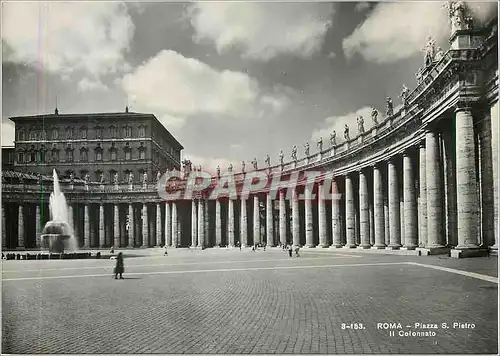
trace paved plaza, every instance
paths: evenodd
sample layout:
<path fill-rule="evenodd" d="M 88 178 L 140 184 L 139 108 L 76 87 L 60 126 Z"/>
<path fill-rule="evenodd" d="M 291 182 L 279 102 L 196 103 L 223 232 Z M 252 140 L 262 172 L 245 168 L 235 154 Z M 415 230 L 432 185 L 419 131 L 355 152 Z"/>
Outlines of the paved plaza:
<path fill-rule="evenodd" d="M 159 248 L 143 251 L 125 251 L 125 280 L 114 280 L 112 276 L 114 260 L 98 260 L 3 261 L 3 300 L 2 353 L 170 353 L 293 354 L 450 353 L 497 353 L 497 257 L 461 260 L 433 256 L 423 257 L 365 253 L 360 251 L 303 249 L 300 257 L 290 258 L 284 251 L 277 249 L 262 251 L 214 249 L 206 250 L 171 249 L 167 258 Z M 412 332 L 427 333 L 434 336 L 412 336 Z M 436 324 L 438 329 L 428 325 L 418 328 L 415 324 Z M 459 322 L 462 328 L 452 327 Z"/>

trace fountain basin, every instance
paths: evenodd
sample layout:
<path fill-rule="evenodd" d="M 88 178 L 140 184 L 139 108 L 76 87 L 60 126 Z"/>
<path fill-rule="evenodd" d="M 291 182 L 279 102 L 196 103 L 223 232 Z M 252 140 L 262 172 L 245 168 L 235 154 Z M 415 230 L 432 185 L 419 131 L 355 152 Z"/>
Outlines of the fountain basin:
<path fill-rule="evenodd" d="M 66 250 L 73 250 L 74 248 L 70 242 L 71 238 L 70 228 L 66 222 L 62 221 L 50 221 L 46 223 L 46 224 L 42 232 L 41 237 L 41 245 L 42 249 L 48 250 L 52 253 L 62 253 Z"/>

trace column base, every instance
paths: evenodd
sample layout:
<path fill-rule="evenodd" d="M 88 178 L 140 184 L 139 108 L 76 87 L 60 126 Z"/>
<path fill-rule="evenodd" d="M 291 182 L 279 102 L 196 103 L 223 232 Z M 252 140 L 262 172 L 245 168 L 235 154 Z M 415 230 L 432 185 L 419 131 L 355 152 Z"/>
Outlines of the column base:
<path fill-rule="evenodd" d="M 330 246 L 326 244 L 321 244 L 316 247 L 320 248 L 329 248 Z"/>
<path fill-rule="evenodd" d="M 406 245 L 402 247 L 401 250 L 415 250 L 417 247 L 417 245 Z"/>
<path fill-rule="evenodd" d="M 312 248 L 316 248 L 316 245 L 305 245 L 301 248 L 306 248 L 307 249 Z"/>
<path fill-rule="evenodd" d="M 371 245 L 361 245 L 357 246 L 357 249 L 370 249 L 371 247 Z"/>
<path fill-rule="evenodd" d="M 490 255 L 497 256 L 498 256 L 498 245 L 495 244 L 495 245 L 489 247 L 489 251 Z"/>
<path fill-rule="evenodd" d="M 339 249 L 344 248 L 344 246 L 340 244 L 333 244 L 328 248 L 333 249 Z"/>
<path fill-rule="evenodd" d="M 357 245 L 353 244 L 345 244 L 347 245 L 343 246 L 343 248 L 350 249 L 357 248 Z"/>
<path fill-rule="evenodd" d="M 390 245 L 386 247 L 386 250 L 399 250 L 401 247 L 401 245 Z"/>
<path fill-rule="evenodd" d="M 488 256 L 489 251 L 487 250 L 489 249 L 479 248 L 474 248 L 456 249 L 456 248 L 450 250 L 450 257 L 455 258 L 481 257 Z"/>
<path fill-rule="evenodd" d="M 416 251 L 419 252 L 422 256 L 437 255 L 449 254 L 450 249 L 446 247 L 427 247 L 425 248 L 417 248 Z"/>
<path fill-rule="evenodd" d="M 386 245 L 384 244 L 382 245 L 376 245 L 372 246 L 372 248 L 377 249 L 386 249 Z"/>

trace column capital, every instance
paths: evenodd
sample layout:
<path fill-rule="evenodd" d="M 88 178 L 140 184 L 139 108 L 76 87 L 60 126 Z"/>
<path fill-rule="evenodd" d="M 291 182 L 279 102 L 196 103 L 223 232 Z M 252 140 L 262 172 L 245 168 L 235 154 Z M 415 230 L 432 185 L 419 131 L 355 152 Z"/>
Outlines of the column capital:
<path fill-rule="evenodd" d="M 423 140 L 419 142 L 419 148 L 425 148 L 426 147 L 425 144 L 425 140 Z"/>
<path fill-rule="evenodd" d="M 456 113 L 462 111 L 471 111 L 472 109 L 472 102 L 461 100 L 463 101 L 459 101 L 455 104 L 455 108 L 454 112 Z"/>

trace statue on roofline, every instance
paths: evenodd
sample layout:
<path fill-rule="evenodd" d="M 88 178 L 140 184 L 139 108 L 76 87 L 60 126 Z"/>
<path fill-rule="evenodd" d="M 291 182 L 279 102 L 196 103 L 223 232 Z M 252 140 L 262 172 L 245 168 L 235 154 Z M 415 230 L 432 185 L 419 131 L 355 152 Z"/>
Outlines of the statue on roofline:
<path fill-rule="evenodd" d="M 321 152 L 323 151 L 323 141 L 322 137 L 319 137 L 317 143 L 318 150 Z"/>
<path fill-rule="evenodd" d="M 305 156 L 308 157 L 309 157 L 310 153 L 310 147 L 308 142 L 306 142 L 304 146 L 305 151 L 303 152 L 305 152 Z"/>
<path fill-rule="evenodd" d="M 344 129 L 344 137 L 345 141 L 349 141 L 350 139 L 349 131 L 349 127 L 346 123 Z"/>
<path fill-rule="evenodd" d="M 373 123 L 375 124 L 373 125 L 377 125 L 378 123 L 378 112 L 373 106 L 372 108 L 371 115 Z"/>
<path fill-rule="evenodd" d="M 387 107 L 387 115 L 388 117 L 393 115 L 393 103 L 391 98 L 389 97 L 388 96 L 386 101 Z"/>
<path fill-rule="evenodd" d="M 336 145 L 336 132 L 334 129 L 330 135 L 330 146 L 332 147 Z"/>
<path fill-rule="evenodd" d="M 297 148 L 295 144 L 292 148 L 292 150 L 291 157 L 293 161 L 297 161 Z"/>
<path fill-rule="evenodd" d="M 284 161 L 284 157 L 283 150 L 281 150 L 279 156 L 280 164 L 283 165 Z"/>
<path fill-rule="evenodd" d="M 359 134 L 363 134 L 364 132 L 364 120 L 362 116 L 360 116 L 357 118 L 358 130 Z"/>
<path fill-rule="evenodd" d="M 271 166 L 271 160 L 269 154 L 267 154 L 266 157 L 265 163 L 266 163 L 268 167 Z"/>

